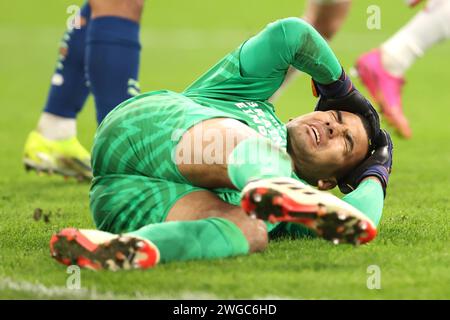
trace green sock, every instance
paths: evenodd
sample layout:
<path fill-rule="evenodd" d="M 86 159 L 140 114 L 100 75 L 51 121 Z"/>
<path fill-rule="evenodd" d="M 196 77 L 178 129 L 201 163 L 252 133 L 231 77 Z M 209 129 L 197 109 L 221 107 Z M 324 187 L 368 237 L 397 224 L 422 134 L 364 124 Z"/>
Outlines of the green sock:
<path fill-rule="evenodd" d="M 130 232 L 129 234 L 150 240 L 157 246 L 160 252 L 160 262 L 182 261 L 186 260 L 222 258 L 239 255 L 248 254 L 249 248 L 247 240 L 240 229 L 236 225 L 230 221 L 222 218 L 209 218 L 205 219 L 192 221 L 178 221 L 161 223 L 148 225 L 136 231 Z"/>
<path fill-rule="evenodd" d="M 272 144 L 268 139 L 260 137 L 252 137 L 241 142 L 233 149 L 228 158 L 228 166 L 227 168 L 229 177 L 232 183 L 240 190 L 251 180 L 256 179 L 278 177 L 291 177 L 292 173 L 292 166 L 291 159 L 287 152 Z"/>

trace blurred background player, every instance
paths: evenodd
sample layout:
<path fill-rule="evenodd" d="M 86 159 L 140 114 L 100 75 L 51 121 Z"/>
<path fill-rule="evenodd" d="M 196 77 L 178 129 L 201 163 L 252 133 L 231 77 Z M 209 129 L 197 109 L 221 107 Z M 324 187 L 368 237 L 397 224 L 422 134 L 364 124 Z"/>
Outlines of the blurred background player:
<path fill-rule="evenodd" d="M 98 124 L 119 103 L 139 93 L 138 76 L 140 53 L 139 30 L 144 0 L 90 0 L 80 9 L 80 28 L 68 29 L 62 38 L 56 69 L 52 77 L 46 104 L 35 129 L 29 135 L 25 145 L 23 161 L 27 170 L 33 169 L 39 172 L 57 173 L 66 176 L 72 176 L 82 180 L 92 178 L 89 152 L 78 142 L 76 128 L 76 118 L 83 106 L 90 92 L 94 95 Z"/>
<path fill-rule="evenodd" d="M 440 42 L 450 37 L 450 0 L 429 0 L 423 10 L 417 14 L 401 29 L 379 47 L 360 56 L 356 64 L 356 69 L 363 83 L 367 88 L 373 98 L 379 105 L 384 116 L 389 123 L 396 128 L 400 135 L 406 138 L 410 138 L 412 134 L 408 121 L 404 115 L 402 109 L 401 91 L 404 84 L 404 74 L 419 57 L 423 56 L 427 49 Z M 415 5 L 420 1 L 410 1 L 410 5 Z"/>
<path fill-rule="evenodd" d="M 351 0 L 308 0 L 305 12 L 302 18 L 314 27 L 327 41 L 331 41 L 337 31 L 339 31 L 347 16 L 351 6 Z M 282 85 L 268 101 L 274 102 L 291 82 L 301 73 L 292 67 L 289 69 L 285 79 Z"/>

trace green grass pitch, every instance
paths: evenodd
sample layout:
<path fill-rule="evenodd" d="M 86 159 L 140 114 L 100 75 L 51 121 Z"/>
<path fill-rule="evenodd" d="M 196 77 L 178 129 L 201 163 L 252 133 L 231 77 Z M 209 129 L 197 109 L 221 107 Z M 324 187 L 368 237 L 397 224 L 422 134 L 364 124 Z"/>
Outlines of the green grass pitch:
<path fill-rule="evenodd" d="M 321 240 L 283 240 L 271 243 L 267 251 L 261 254 L 222 260 L 166 264 L 147 271 L 117 272 L 81 271 L 81 290 L 66 289 L 67 269 L 50 258 L 48 244 L 51 234 L 64 226 L 93 227 L 88 206 L 88 185 L 64 180 L 59 177 L 42 177 L 25 173 L 21 160 L 23 144 L 28 133 L 35 125 L 45 100 L 56 59 L 58 45 L 68 16 L 66 9 L 73 0 L 45 1 L 1 1 L 0 6 L 0 189 L 0 298 L 276 298 L 317 299 L 450 298 L 450 175 L 450 116 L 449 65 L 450 43 L 442 43 L 431 50 L 408 71 L 404 97 L 405 112 L 412 124 L 414 136 L 410 142 L 395 137 L 395 160 L 378 238 L 368 245 L 358 247 L 333 245 Z M 143 91 L 162 89 L 181 90 L 220 58 L 273 19 L 302 14 L 305 5 L 304 1 L 247 1 L 167 0 L 147 1 L 142 24 L 142 50 L 140 80 Z M 350 15 L 342 30 L 332 42 L 332 46 L 345 68 L 350 68 L 359 54 L 376 46 L 407 21 L 418 9 L 410 10 L 400 1 L 377 1 L 359 0 L 354 2 Z M 301 76 L 277 102 L 277 110 L 283 119 L 311 111 L 315 102 L 310 93 L 308 76 Z M 91 146 L 95 129 L 94 108 L 91 97 L 78 122 L 79 137 L 84 145 Z M 367 7 L 374 3 L 381 7 L 381 30 L 367 30 Z M 366 284 L 369 265 L 378 265 L 381 271 L 381 290 L 369 290 Z M 32 219 L 35 207 L 52 213 L 48 222 Z"/>

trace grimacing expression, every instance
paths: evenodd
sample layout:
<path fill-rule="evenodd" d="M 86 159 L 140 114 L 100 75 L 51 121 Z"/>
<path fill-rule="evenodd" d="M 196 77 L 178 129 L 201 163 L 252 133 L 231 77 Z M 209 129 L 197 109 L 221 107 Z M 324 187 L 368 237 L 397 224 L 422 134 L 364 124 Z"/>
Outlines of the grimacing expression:
<path fill-rule="evenodd" d="M 334 187 L 338 179 L 343 176 L 365 159 L 368 152 L 368 136 L 361 119 L 358 115 L 352 113 L 341 111 L 332 110 L 330 111 L 318 111 L 306 114 L 293 119 L 286 124 L 289 138 L 288 145 L 288 150 L 294 162 L 295 170 L 298 175 L 309 183 L 315 185 L 321 180 L 331 181 L 331 185 L 326 188 Z"/>

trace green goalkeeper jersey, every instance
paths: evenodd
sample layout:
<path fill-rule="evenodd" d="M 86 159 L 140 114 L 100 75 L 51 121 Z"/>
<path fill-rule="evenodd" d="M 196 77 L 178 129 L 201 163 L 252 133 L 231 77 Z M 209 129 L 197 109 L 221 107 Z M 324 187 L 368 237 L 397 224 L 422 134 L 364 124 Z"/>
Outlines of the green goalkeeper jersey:
<path fill-rule="evenodd" d="M 222 117 L 240 120 L 281 148 L 286 148 L 287 142 L 286 127 L 275 114 L 274 106 L 267 101 L 281 85 L 290 65 L 309 74 L 318 82 L 326 84 L 336 81 L 341 74 L 341 66 L 326 42 L 311 26 L 297 18 L 288 18 L 271 23 L 261 32 L 244 43 L 218 63 L 180 94 L 165 90 L 147 93 L 125 101 L 108 114 L 97 130 L 93 151 L 93 168 L 94 178 L 91 190 L 91 206 L 97 226 L 102 226 L 103 230 L 117 226 L 113 231 L 133 230 L 149 222 L 162 222 L 170 207 L 182 196 L 199 188 L 193 186 L 180 174 L 173 159 L 173 153 L 182 133 L 194 125 L 207 119 Z M 383 192 L 379 184 L 373 181 L 367 181 L 343 199 L 365 213 L 376 225 L 379 221 L 383 204 Z M 240 198 L 239 191 L 224 188 L 212 190 L 225 201 L 238 206 Z M 275 230 L 269 226 L 274 233 L 283 226 L 289 234 L 296 234 L 299 225 L 282 224 Z M 141 192 L 148 187 L 148 197 Z M 139 199 L 135 200 L 129 198 L 134 194 Z M 174 139 L 174 130 L 178 132 Z M 129 219 L 135 221 L 130 225 Z"/>

